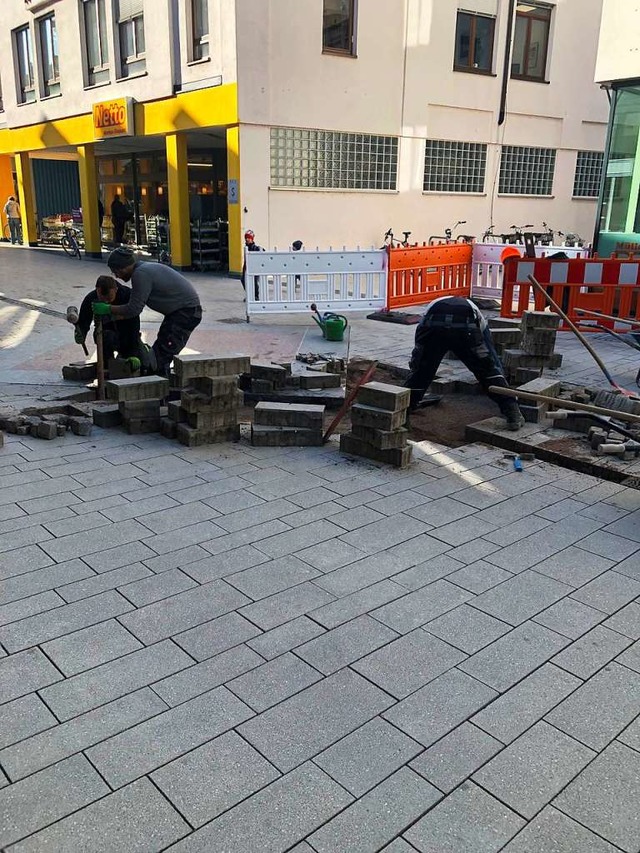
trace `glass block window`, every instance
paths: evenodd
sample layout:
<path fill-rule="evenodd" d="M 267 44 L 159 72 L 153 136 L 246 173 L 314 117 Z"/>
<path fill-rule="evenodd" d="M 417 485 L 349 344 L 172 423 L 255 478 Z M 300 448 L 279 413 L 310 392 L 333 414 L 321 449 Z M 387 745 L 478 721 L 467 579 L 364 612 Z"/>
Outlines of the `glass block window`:
<path fill-rule="evenodd" d="M 499 181 L 499 193 L 517 195 L 532 195 L 547 196 L 552 194 L 556 155 L 556 149 L 521 146 L 514 146 L 506 145 L 502 147 Z"/>
<path fill-rule="evenodd" d="M 397 137 L 317 130 L 304 130 L 276 127 L 271 129 L 271 187 L 296 187 L 324 189 L 397 190 L 398 142 Z"/>
<path fill-rule="evenodd" d="M 599 194 L 603 163 L 603 153 L 595 151 L 579 151 L 577 157 L 576 169 L 575 173 L 573 191 L 573 196 L 578 197 L 597 198 Z"/>
<path fill-rule="evenodd" d="M 433 140 L 426 140 L 423 188 L 425 192 L 479 193 L 484 192 L 487 150 L 486 144 Z"/>

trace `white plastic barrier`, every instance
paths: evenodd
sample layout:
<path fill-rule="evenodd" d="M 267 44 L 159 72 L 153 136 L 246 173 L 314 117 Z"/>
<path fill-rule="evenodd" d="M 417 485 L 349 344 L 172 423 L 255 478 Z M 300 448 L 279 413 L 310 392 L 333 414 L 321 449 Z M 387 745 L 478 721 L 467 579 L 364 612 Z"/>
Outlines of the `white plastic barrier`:
<path fill-rule="evenodd" d="M 315 303 L 320 311 L 339 311 L 378 310 L 386 306 L 387 272 L 387 254 L 385 250 L 374 249 L 362 251 L 358 249 L 338 251 L 260 252 L 246 252 L 246 275 L 247 317 L 272 313 L 309 312 L 311 303 Z M 258 287 L 258 299 L 255 295 L 256 283 Z"/>
<path fill-rule="evenodd" d="M 524 256 L 524 246 L 512 244 L 492 243 L 475 243 L 473 247 L 472 266 L 472 295 L 500 300 L 502 293 L 502 284 L 503 266 L 501 260 L 502 253 L 508 246 L 519 250 Z M 557 252 L 563 252 L 570 258 L 588 258 L 590 254 L 590 247 L 536 245 L 536 257 L 547 257 Z"/>

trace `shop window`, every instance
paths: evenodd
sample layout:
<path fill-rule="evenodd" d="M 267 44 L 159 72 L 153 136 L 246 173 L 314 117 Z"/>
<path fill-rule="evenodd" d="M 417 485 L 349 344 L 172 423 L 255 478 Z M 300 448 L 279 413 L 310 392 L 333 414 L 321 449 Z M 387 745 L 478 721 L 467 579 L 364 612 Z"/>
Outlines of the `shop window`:
<path fill-rule="evenodd" d="M 479 72 L 490 73 L 492 69 L 495 26 L 495 18 L 483 15 L 458 11 L 455 44 L 454 71 Z"/>
<path fill-rule="evenodd" d="M 550 27 L 552 7 L 534 2 L 519 2 L 516 7 L 516 16 L 511 69 L 511 77 L 541 82 L 545 80 Z"/>
<path fill-rule="evenodd" d="M 640 171 L 640 87 L 628 86 L 613 91 L 611 138 L 604 178 L 603 198 L 600 213 L 600 234 L 598 242 L 598 252 L 608 254 L 616 249 L 618 241 L 640 243 L 640 192 L 636 176 Z"/>
<path fill-rule="evenodd" d="M 301 130 L 274 126 L 271 130 L 271 186 L 319 189 L 368 190 L 397 190 L 398 153 L 398 141 L 397 137 L 315 130 Z"/>
<path fill-rule="evenodd" d="M 84 26 L 87 68 L 87 85 L 92 86 L 109 82 L 110 77 L 109 66 L 107 34 L 107 20 L 105 0 L 84 0 L 83 4 Z"/>
<path fill-rule="evenodd" d="M 124 78 L 143 73 L 146 69 L 144 19 L 143 0 L 118 0 L 118 25 L 120 56 L 120 77 Z"/>
<path fill-rule="evenodd" d="M 197 61 L 208 58 L 210 54 L 209 43 L 209 25 L 208 0 L 191 0 L 192 43 L 192 60 Z"/>
<path fill-rule="evenodd" d="M 577 155 L 576 169 L 574 178 L 573 197 L 588 198 L 597 198 L 599 194 L 603 162 L 603 153 L 595 151 L 579 151 Z"/>
<path fill-rule="evenodd" d="M 356 0 L 323 0 L 323 52 L 351 55 L 355 55 L 355 32 Z"/>
<path fill-rule="evenodd" d="M 486 144 L 432 140 L 426 140 L 423 192 L 480 193 L 484 192 L 487 151 Z"/>
<path fill-rule="evenodd" d="M 58 43 L 55 15 L 51 14 L 38 20 L 37 24 L 39 37 L 42 78 L 41 84 L 43 97 L 49 97 L 61 94 Z"/>
<path fill-rule="evenodd" d="M 18 76 L 18 102 L 22 104 L 34 102 L 36 98 L 36 92 L 32 40 L 29 26 L 27 25 L 14 31 L 14 47 L 16 55 L 16 61 Z"/>
<path fill-rule="evenodd" d="M 499 194 L 542 196 L 550 196 L 552 191 L 556 157 L 556 150 L 545 148 L 502 145 L 499 180 Z"/>

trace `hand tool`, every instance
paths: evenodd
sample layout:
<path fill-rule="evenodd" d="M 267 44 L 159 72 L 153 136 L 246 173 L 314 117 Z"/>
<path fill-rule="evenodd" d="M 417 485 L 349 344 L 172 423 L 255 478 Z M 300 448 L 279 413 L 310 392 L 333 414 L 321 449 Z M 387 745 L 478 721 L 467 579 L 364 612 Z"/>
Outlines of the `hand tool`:
<path fill-rule="evenodd" d="M 72 305 L 67 308 L 66 313 L 66 321 L 75 326 L 78 322 L 79 318 L 79 311 L 77 307 Z M 87 357 L 89 356 L 89 352 L 87 348 L 85 343 L 83 341 L 82 345 L 84 352 Z"/>
<path fill-rule="evenodd" d="M 640 423 L 640 415 L 632 414 L 627 412 L 605 408 L 589 404 L 580 403 L 569 400 L 529 392 L 525 392 L 518 389 L 506 388 L 499 386 L 490 386 L 488 391 L 494 394 L 519 399 L 543 402 L 560 408 L 572 410 L 580 412 L 590 412 L 599 415 L 603 415 L 631 423 Z"/>

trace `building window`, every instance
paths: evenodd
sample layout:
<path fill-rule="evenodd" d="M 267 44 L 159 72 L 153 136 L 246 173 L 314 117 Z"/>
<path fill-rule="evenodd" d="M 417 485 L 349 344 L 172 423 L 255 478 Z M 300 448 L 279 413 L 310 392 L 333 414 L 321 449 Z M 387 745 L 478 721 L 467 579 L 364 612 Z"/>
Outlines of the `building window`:
<path fill-rule="evenodd" d="M 502 146 L 499 180 L 499 194 L 547 196 L 552 194 L 556 155 L 555 149 L 531 147 L 511 146 Z"/>
<path fill-rule="evenodd" d="M 495 18 L 466 12 L 458 11 L 457 18 L 454 63 L 454 70 L 459 71 L 481 72 L 490 73 L 492 69 L 495 22 Z"/>
<path fill-rule="evenodd" d="M 40 51 L 42 74 L 42 92 L 43 98 L 61 94 L 58 43 L 55 15 L 52 14 L 38 20 L 37 24 L 39 35 Z"/>
<path fill-rule="evenodd" d="M 143 0 L 118 0 L 118 21 L 120 56 L 120 76 L 123 78 L 142 73 L 146 70 L 144 20 Z"/>
<path fill-rule="evenodd" d="M 297 187 L 321 189 L 396 190 L 398 161 L 398 141 L 396 137 L 314 130 L 302 130 L 276 127 L 271 129 L 271 186 L 276 187 Z"/>
<path fill-rule="evenodd" d="M 426 192 L 482 193 L 484 189 L 487 149 L 486 144 L 433 140 L 426 140 L 423 189 Z"/>
<path fill-rule="evenodd" d="M 18 103 L 24 104 L 34 102 L 36 98 L 35 78 L 33 56 L 33 50 L 31 36 L 29 26 L 28 25 L 14 31 L 14 39 L 16 54 L 16 60 L 18 75 Z"/>
<path fill-rule="evenodd" d="M 91 86 L 109 82 L 110 77 L 109 69 L 107 33 L 107 20 L 105 4 L 105 0 L 84 0 L 83 6 L 85 39 L 87 63 L 87 84 Z"/>
<path fill-rule="evenodd" d="M 323 51 L 351 55 L 355 55 L 355 26 L 356 0 L 323 0 Z"/>
<path fill-rule="evenodd" d="M 535 2 L 517 3 L 513 50 L 511 66 L 511 76 L 518 78 L 544 82 L 546 69 L 550 26 L 552 7 Z"/>
<path fill-rule="evenodd" d="M 577 157 L 576 169 L 575 173 L 573 191 L 573 197 L 596 198 L 599 196 L 604 153 L 595 151 L 579 151 Z"/>
<path fill-rule="evenodd" d="M 209 39 L 209 29 L 208 0 L 191 0 L 192 32 L 192 60 L 196 61 L 204 59 L 210 56 Z"/>

